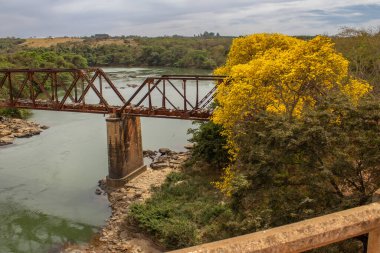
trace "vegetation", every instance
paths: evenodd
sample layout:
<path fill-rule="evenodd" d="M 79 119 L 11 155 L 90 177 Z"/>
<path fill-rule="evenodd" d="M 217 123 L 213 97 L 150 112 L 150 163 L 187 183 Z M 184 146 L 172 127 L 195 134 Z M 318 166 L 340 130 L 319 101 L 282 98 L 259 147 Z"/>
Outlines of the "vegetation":
<path fill-rule="evenodd" d="M 146 37 L 129 37 L 122 39 L 123 43 L 113 44 L 95 44 L 100 39 L 90 38 L 86 39 L 83 43 L 66 43 L 60 44 L 51 49 L 61 53 L 65 53 L 70 52 L 81 55 L 87 59 L 90 66 L 113 66 L 117 65 L 128 66 L 161 66 L 180 67 L 195 68 L 212 69 L 219 65 L 223 64 L 232 38 L 218 37 L 197 37 L 191 38 L 174 36 L 176 37 L 144 38 Z"/>
<path fill-rule="evenodd" d="M 205 32 L 193 37 L 170 36 L 153 38 L 132 36 L 106 37 L 62 38 L 29 39 L 7 38 L 0 39 L 0 53 L 2 57 L 7 54 L 32 49 L 40 48 L 60 54 L 74 54 L 79 55 L 86 59 L 90 67 L 104 66 L 159 66 L 182 67 L 201 68 L 212 69 L 225 63 L 226 57 L 232 42 L 232 37 L 221 36 L 212 32 Z M 351 62 L 350 67 L 351 73 L 360 78 L 368 80 L 378 92 L 377 84 L 380 78 L 378 61 L 379 57 L 380 33 L 376 31 L 358 30 L 346 28 L 339 34 L 331 38 L 336 45 L 336 49 L 340 52 Z M 296 36 L 296 38 L 307 41 L 313 39 L 313 36 Z"/>
<path fill-rule="evenodd" d="M 202 163 L 193 163 L 181 175 L 180 183 L 172 184 L 176 192 L 183 192 L 191 181 L 199 182 L 202 195 L 188 193 L 188 197 L 168 191 L 169 182 L 155 192 L 151 201 L 135 206 L 131 211 L 132 222 L 149 233 L 168 248 L 176 248 L 257 231 L 369 203 L 372 193 L 380 187 L 380 140 L 378 136 L 380 115 L 380 100 L 375 96 L 368 82 L 353 76 L 353 72 L 347 60 L 335 50 L 336 45 L 328 38 L 318 37 L 305 41 L 281 35 L 262 34 L 235 39 L 225 65 L 218 69 L 215 73 L 229 75 L 227 82 L 218 88 L 216 112 L 212 122 L 205 123 L 193 133 L 195 144 L 193 160 L 207 161 L 207 166 Z M 358 252 L 366 242 L 366 235 L 358 238 L 317 250 L 312 252 Z M 206 223 L 201 223 L 195 213 L 200 208 L 204 212 L 218 206 L 223 202 L 223 210 Z M 165 224 L 173 224 L 172 231 L 182 231 L 185 223 L 191 232 L 183 232 L 168 239 Z M 172 212 L 161 212 L 168 204 L 164 202 L 165 197 L 177 205 L 169 208 Z M 214 175 L 206 181 L 198 181 L 196 172 L 200 175 Z M 221 164 L 226 165 L 220 180 L 215 180 Z M 192 207 L 190 212 L 182 210 L 182 206 Z M 226 142 L 230 152 L 230 160 L 225 150 Z M 209 233 L 208 225 L 212 226 L 215 233 Z M 217 186 L 206 191 L 202 187 Z M 203 201 L 203 208 L 194 205 Z M 171 222 L 178 219 L 182 222 Z"/>
<path fill-rule="evenodd" d="M 27 49 L 13 53 L 0 56 L 0 68 L 83 68 L 87 67 L 87 63 L 86 59 L 79 55 L 71 53 L 64 53 L 60 54 L 56 52 L 52 51 L 48 49 L 38 48 L 40 49 Z"/>
<path fill-rule="evenodd" d="M 86 59 L 79 55 L 71 53 L 64 53 L 60 54 L 45 48 L 29 49 L 17 50 L 16 47 L 24 40 L 14 39 L 0 39 L 0 69 L 9 68 L 84 68 L 88 66 Z M 4 116 L 20 118 L 25 118 L 30 115 L 30 111 L 21 109 L 0 108 L 0 115 Z M 4 90 L 0 90 L 0 97 L 5 96 Z"/>
<path fill-rule="evenodd" d="M 228 164 L 229 160 L 226 137 L 221 134 L 222 129 L 220 125 L 215 124 L 211 121 L 206 122 L 197 122 L 198 127 L 194 129 L 189 129 L 188 133 L 193 135 L 189 141 L 195 144 L 190 161 L 189 160 L 189 165 L 194 165 L 198 163 L 208 163 L 212 168 L 217 169 L 222 169 Z"/>
<path fill-rule="evenodd" d="M 188 171 L 185 173 L 171 173 L 167 178 L 165 183 L 157 189 L 155 194 L 144 204 L 134 204 L 130 207 L 129 222 L 136 225 L 141 229 L 149 233 L 159 243 L 169 249 L 173 249 L 210 241 L 216 240 L 222 237 L 228 237 L 229 233 L 225 229 L 225 224 L 230 220 L 232 213 L 228 205 L 221 201 L 221 196 L 211 185 L 209 180 L 215 180 L 218 175 L 209 171 Z"/>
<path fill-rule="evenodd" d="M 214 122 L 223 126 L 231 148 L 233 148 L 233 137 L 238 134 L 235 128 L 241 121 L 250 120 L 259 112 L 264 111 L 287 115 L 290 118 L 302 116 L 304 108 L 311 108 L 327 94 L 335 90 L 339 90 L 350 98 L 355 104 L 357 100 L 373 88 L 369 84 L 361 80 L 350 77 L 348 73 L 348 61 L 334 50 L 334 46 L 330 39 L 319 36 L 311 40 L 306 41 L 278 34 L 258 34 L 242 38 L 235 39 L 233 43 L 225 65 L 215 70 L 216 74 L 229 76 L 229 80 L 219 86 L 216 98 L 219 105 L 214 112 L 213 117 Z"/>
<path fill-rule="evenodd" d="M 375 95 L 380 93 L 380 30 L 358 30 L 350 28 L 345 28 L 336 36 L 332 38 L 336 45 L 336 49 L 344 55 L 350 62 L 350 72 L 355 76 L 367 80 L 370 84 L 374 86 Z"/>
<path fill-rule="evenodd" d="M 30 116 L 31 114 L 32 113 L 28 110 L 24 109 L 6 108 L 0 108 L 0 116 L 10 117 L 13 118 L 17 118 L 24 119 Z"/>

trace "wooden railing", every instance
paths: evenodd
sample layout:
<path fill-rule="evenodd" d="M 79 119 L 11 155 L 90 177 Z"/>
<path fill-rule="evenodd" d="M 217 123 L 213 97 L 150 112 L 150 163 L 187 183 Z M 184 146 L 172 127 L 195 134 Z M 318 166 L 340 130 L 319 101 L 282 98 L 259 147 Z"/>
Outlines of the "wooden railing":
<path fill-rule="evenodd" d="M 346 210 L 291 224 L 267 230 L 236 237 L 183 249 L 170 252 L 173 253 L 217 253 L 237 252 L 264 253 L 284 253 L 303 252 L 309 250 L 314 249 L 361 235 L 365 234 L 369 234 L 367 249 L 367 253 L 380 253 L 380 189 L 373 195 L 373 203 L 363 206 Z"/>

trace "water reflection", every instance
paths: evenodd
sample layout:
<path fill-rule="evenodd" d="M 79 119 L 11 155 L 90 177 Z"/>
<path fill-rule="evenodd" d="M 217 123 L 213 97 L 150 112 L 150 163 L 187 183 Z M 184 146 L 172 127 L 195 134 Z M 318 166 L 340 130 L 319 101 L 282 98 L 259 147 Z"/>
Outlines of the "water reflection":
<path fill-rule="evenodd" d="M 60 218 L 29 210 L 21 205 L 10 200 L 6 202 L 0 202 L 0 252 L 5 253 L 27 253 L 39 252 L 57 252 L 62 245 L 72 242 L 87 242 L 98 229 L 97 227 Z"/>

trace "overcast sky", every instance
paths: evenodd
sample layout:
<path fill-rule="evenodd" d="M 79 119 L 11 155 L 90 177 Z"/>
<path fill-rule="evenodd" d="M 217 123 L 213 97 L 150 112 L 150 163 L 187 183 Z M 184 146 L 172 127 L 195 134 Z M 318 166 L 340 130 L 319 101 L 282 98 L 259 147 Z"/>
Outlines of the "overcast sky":
<path fill-rule="evenodd" d="M 380 26 L 380 0 L 259 0 L 133 0 L 0 0 L 0 37 L 15 36 L 15 37 L 78 36 L 91 35 L 97 33 L 106 33 L 112 35 L 134 35 L 153 36 L 172 35 L 176 34 L 190 36 L 206 31 L 213 32 L 218 32 L 222 35 L 242 35 L 261 32 L 278 32 L 293 35 L 336 34 L 340 28 L 346 26 L 364 28 L 376 28 Z"/>

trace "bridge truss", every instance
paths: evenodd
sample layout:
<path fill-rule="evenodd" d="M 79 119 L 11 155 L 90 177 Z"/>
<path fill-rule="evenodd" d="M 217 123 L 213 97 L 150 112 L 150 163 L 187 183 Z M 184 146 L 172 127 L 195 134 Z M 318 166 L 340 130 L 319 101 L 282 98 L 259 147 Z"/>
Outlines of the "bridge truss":
<path fill-rule="evenodd" d="M 203 120 L 209 118 L 213 110 L 209 106 L 215 96 L 216 87 L 224 80 L 224 76 L 190 75 L 167 75 L 148 77 L 139 85 L 129 86 L 125 84 L 114 83 L 102 69 L 5 69 L 0 71 L 0 107 L 61 111 L 80 112 L 106 114 L 112 113 L 151 117 L 172 118 Z"/>

